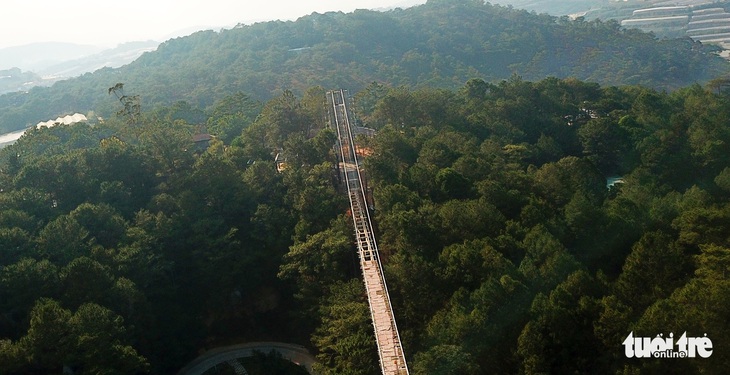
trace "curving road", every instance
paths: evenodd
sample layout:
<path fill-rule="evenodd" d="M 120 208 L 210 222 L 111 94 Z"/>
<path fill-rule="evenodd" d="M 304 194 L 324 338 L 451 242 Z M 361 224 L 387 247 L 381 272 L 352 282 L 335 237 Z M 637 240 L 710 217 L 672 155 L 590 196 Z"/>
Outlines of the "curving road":
<path fill-rule="evenodd" d="M 310 374 L 314 374 L 312 367 L 316 360 L 305 347 L 298 345 L 274 342 L 254 342 L 249 343 L 217 348 L 211 350 L 199 356 L 178 372 L 178 375 L 201 375 L 206 371 L 220 364 L 240 358 L 250 357 L 260 353 L 268 354 L 273 351 L 279 353 L 283 359 L 288 360 L 305 368 Z"/>

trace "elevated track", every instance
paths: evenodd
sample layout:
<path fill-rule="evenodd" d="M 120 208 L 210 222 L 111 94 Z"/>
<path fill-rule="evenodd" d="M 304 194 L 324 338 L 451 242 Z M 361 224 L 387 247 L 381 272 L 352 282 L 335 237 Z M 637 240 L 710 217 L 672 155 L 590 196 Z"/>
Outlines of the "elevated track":
<path fill-rule="evenodd" d="M 328 91 L 327 96 L 331 124 L 337 131 L 337 149 L 340 155 L 339 166 L 349 199 L 361 267 L 368 298 L 380 361 L 382 375 L 410 375 L 408 370 L 387 287 L 367 205 L 359 163 L 354 140 L 352 125 L 350 121 L 351 116 L 347 101 L 347 92 L 344 90 Z"/>

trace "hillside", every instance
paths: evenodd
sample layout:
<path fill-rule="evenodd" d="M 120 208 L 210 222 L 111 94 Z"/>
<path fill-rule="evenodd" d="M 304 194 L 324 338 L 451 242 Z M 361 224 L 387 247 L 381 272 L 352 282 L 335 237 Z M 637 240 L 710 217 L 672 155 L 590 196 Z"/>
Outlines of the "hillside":
<path fill-rule="evenodd" d="M 574 77 L 607 85 L 639 84 L 660 89 L 673 89 L 714 78 L 728 71 L 727 63 L 713 54 L 714 50 L 687 39 L 658 41 L 648 34 L 624 30 L 615 22 L 569 20 L 467 0 L 431 0 L 424 5 L 382 12 L 359 10 L 349 14 L 339 13 L 313 14 L 291 22 L 271 22 L 243 25 L 219 32 L 206 31 L 164 42 L 155 52 L 146 53 L 133 63 L 118 69 L 106 69 L 58 83 L 51 88 L 36 88 L 25 94 L 0 95 L 0 130 L 15 130 L 41 120 L 69 113 L 93 110 L 107 117 L 118 110 L 116 99 L 107 95 L 108 88 L 123 81 L 130 94 L 141 94 L 144 108 L 184 101 L 204 109 L 226 94 L 242 91 L 259 100 L 266 100 L 286 89 L 299 93 L 309 86 L 346 87 L 356 91 L 377 80 L 394 86 L 456 88 L 471 78 L 480 78 L 490 82 L 508 78 L 515 74 L 527 79 L 540 79 L 547 76 Z"/>
<path fill-rule="evenodd" d="M 92 72 L 105 67 L 117 68 L 134 61 L 145 52 L 154 51 L 160 42 L 151 41 L 140 41 L 121 44 L 114 48 L 107 49 L 91 55 L 76 59 L 69 60 L 40 69 L 37 72 L 43 76 L 62 77 L 74 77 L 88 72 Z"/>
<path fill-rule="evenodd" d="M 28 82 L 38 82 L 42 81 L 42 78 L 33 72 L 24 72 L 17 68 L 11 68 L 13 69 L 0 70 L 0 94 L 22 90 L 28 88 Z"/>

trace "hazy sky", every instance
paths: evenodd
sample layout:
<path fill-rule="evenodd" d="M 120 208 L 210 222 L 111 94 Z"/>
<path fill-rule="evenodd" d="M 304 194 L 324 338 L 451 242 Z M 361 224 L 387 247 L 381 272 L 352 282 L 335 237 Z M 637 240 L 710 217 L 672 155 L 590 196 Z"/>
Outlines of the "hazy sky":
<path fill-rule="evenodd" d="M 99 45 L 112 47 L 121 42 L 152 39 L 161 41 L 172 33 L 192 27 L 206 28 L 280 19 L 285 20 L 293 19 L 315 12 L 338 11 L 349 12 L 356 9 L 368 9 L 427 2 L 415 0 L 237 0 L 26 0 L 1 0 L 0 5 L 0 48 L 31 43 L 52 41 Z"/>

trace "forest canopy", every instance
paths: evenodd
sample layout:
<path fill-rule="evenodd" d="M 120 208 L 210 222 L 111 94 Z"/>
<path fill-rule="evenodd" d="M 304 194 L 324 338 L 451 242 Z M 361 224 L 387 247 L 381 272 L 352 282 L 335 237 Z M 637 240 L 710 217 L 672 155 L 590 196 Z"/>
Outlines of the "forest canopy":
<path fill-rule="evenodd" d="M 672 90 L 695 83 L 701 84 L 728 72 L 728 63 L 716 54 L 718 48 L 694 42 L 690 38 L 672 40 L 660 39 L 636 30 L 625 30 L 615 21 L 608 21 L 561 18 L 494 5 L 478 0 L 430 0 L 424 5 L 384 12 L 359 10 L 349 13 L 315 13 L 290 22 L 277 21 L 244 25 L 218 32 L 202 31 L 186 37 L 169 40 L 129 65 L 116 69 L 106 68 L 58 83 L 50 88 L 39 88 L 0 96 L 0 131 L 16 130 L 67 114 L 94 112 L 105 119 L 115 112 L 116 103 L 113 97 L 101 95 L 115 82 L 126 82 L 129 91 L 143 95 L 142 105 L 149 110 L 183 101 L 205 110 L 225 96 L 239 91 L 266 102 L 286 88 L 300 95 L 311 86 L 346 87 L 355 93 L 374 81 L 412 88 L 433 87 L 454 90 L 473 77 L 492 83 L 517 75 L 529 80 L 539 80 L 549 76 L 561 78 L 573 77 L 606 85 L 641 85 L 662 90 Z"/>
<path fill-rule="evenodd" d="M 730 132 L 725 121 L 730 115 L 730 95 L 697 85 L 667 93 L 640 86 L 612 87 L 570 79 L 550 78 L 533 82 L 514 77 L 494 84 L 475 78 L 456 89 L 386 87 L 375 82 L 354 96 L 359 122 L 378 130 L 375 136 L 358 140 L 373 152 L 364 162 L 373 192 L 378 238 L 395 312 L 411 370 L 414 374 L 551 373 L 720 373 L 730 365 L 728 337 L 730 244 Z M 135 123 L 121 116 L 95 126 L 85 124 L 34 130 L 0 153 L 0 367 L 8 374 L 59 373 L 65 366 L 78 374 L 174 373 L 201 350 L 234 343 L 261 340 L 305 344 L 317 355 L 320 374 L 377 374 L 379 365 L 344 193 L 338 191 L 332 131 L 324 124 L 324 89 L 315 86 L 299 96 L 288 90 L 261 105 L 242 92 L 222 98 L 208 111 L 177 105 L 143 113 Z M 711 358 L 627 360 L 621 343 L 630 334 L 648 337 L 686 332 L 695 338 L 707 333 L 715 348 Z M 192 138 L 200 129 L 189 121 L 203 121 L 230 136 L 213 139 L 207 148 L 196 148 Z M 288 167 L 279 173 L 272 162 L 276 153 L 286 158 Z M 606 185 L 609 177 L 620 177 L 620 183 Z"/>

